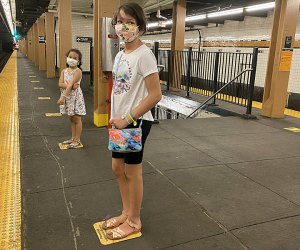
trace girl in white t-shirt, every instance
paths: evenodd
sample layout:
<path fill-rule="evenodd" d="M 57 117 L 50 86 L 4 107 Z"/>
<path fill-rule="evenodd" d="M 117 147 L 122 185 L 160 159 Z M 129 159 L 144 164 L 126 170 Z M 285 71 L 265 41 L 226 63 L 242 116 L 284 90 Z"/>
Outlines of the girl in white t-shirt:
<path fill-rule="evenodd" d="M 114 117 L 111 118 L 110 123 L 120 129 L 130 127 L 139 126 L 142 118 L 142 136 L 143 148 L 147 137 L 150 131 L 153 119 L 151 110 L 162 97 L 156 60 L 151 50 L 141 42 L 139 36 L 146 31 L 146 21 L 144 13 L 141 7 L 135 3 L 126 3 L 119 7 L 112 22 L 113 25 L 119 38 L 125 42 L 125 49 L 117 54 L 115 60 L 113 70 L 114 86 L 112 91 L 113 109 Z M 120 239 L 140 231 L 142 226 L 140 218 L 140 213 L 143 195 L 142 161 L 143 157 L 143 150 L 142 151 L 133 153 L 120 153 L 112 152 L 112 168 L 115 175 L 116 175 L 122 200 L 123 209 L 121 215 L 109 219 L 105 221 L 102 227 L 106 230 L 108 239 Z"/>

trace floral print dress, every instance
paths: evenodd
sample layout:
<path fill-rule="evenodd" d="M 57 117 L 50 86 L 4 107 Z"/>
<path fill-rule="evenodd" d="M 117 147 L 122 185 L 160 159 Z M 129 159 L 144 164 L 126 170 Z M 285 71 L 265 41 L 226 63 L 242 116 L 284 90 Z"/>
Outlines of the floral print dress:
<path fill-rule="evenodd" d="M 80 86 L 81 78 L 78 83 L 79 85 L 77 89 L 75 90 L 72 89 L 70 95 L 66 97 L 64 105 L 60 105 L 60 112 L 61 114 L 65 114 L 69 116 L 80 115 L 86 115 L 86 111 L 84 99 L 81 87 Z M 64 81 L 66 82 L 70 82 L 74 76 L 74 74 L 77 70 L 81 70 L 78 68 L 70 72 L 67 68 L 64 71 Z M 63 92 L 64 91 L 61 91 L 61 96 Z"/>

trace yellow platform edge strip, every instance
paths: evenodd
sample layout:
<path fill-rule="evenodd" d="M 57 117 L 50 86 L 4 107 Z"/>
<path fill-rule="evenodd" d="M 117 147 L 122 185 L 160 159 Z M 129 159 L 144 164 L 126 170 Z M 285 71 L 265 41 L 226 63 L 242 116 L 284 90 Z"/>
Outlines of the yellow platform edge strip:
<path fill-rule="evenodd" d="M 0 143 L 0 249 L 10 250 L 21 249 L 21 205 L 20 182 L 20 159 L 19 136 L 18 90 L 17 85 L 17 56 L 15 51 L 11 56 L 1 74 L 0 75 L 0 115 L 1 119 L 0 126 L 0 135 L 2 143 Z"/>

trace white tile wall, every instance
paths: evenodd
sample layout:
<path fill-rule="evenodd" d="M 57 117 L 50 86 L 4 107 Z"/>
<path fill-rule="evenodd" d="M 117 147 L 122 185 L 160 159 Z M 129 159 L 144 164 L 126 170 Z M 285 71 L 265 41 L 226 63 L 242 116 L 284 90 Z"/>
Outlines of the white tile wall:
<path fill-rule="evenodd" d="M 272 29 L 273 15 L 273 11 L 270 11 L 267 18 L 255 17 L 245 17 L 245 20 L 241 22 L 235 21 L 225 21 L 225 24 L 217 27 L 213 26 L 205 27 L 200 27 L 201 31 L 202 41 L 223 41 L 260 40 L 270 40 Z M 300 49 L 295 49 L 294 52 L 290 77 L 289 81 L 288 92 L 300 93 Z M 265 82 L 268 58 L 269 50 L 268 48 L 260 48 L 261 53 L 258 56 L 258 63 L 256 79 L 256 86 L 264 87 Z M 141 37 L 146 42 L 150 42 L 157 41 L 161 43 L 171 43 L 171 33 L 166 34 L 152 35 Z M 220 48 L 223 51 L 234 52 L 238 49 L 242 52 L 251 52 L 252 48 L 228 47 L 215 47 L 211 48 L 206 48 L 206 51 L 218 51 Z M 199 39 L 198 31 L 187 31 L 185 34 L 185 43 L 197 43 Z M 296 40 L 300 40 L 300 13 L 299 15 L 296 33 Z"/>
<path fill-rule="evenodd" d="M 82 67 L 83 71 L 90 71 L 90 44 L 88 43 L 81 43 L 76 41 L 76 37 L 80 36 L 83 37 L 93 37 L 93 17 L 89 16 L 86 17 L 81 15 L 73 15 L 72 18 L 72 38 L 73 48 L 76 48 L 80 50 L 82 54 Z"/>
<path fill-rule="evenodd" d="M 86 17 L 81 15 L 72 15 L 72 47 L 75 48 L 79 49 L 82 53 L 83 58 L 82 59 L 82 67 L 83 71 L 90 71 L 90 44 L 88 43 L 80 43 L 76 41 L 76 37 L 78 36 L 85 37 L 93 37 L 93 17 L 89 16 Z M 58 25 L 58 21 L 56 26 L 55 33 L 56 31 L 57 48 L 57 57 L 58 55 L 59 47 L 58 38 L 59 40 Z M 59 60 L 58 63 L 58 68 L 59 66 Z"/>

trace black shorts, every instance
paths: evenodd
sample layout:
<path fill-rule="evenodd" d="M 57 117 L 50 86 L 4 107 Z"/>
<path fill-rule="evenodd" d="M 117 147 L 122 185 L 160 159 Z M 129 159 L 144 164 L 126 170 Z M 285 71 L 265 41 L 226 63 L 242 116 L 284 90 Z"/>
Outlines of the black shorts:
<path fill-rule="evenodd" d="M 152 123 L 152 121 L 144 120 L 143 120 L 141 128 L 142 128 L 142 150 L 138 152 L 128 153 L 126 153 L 112 152 L 112 158 L 123 158 L 126 164 L 139 164 L 141 163 L 143 159 L 143 155 L 144 145 L 151 129 Z M 132 123 L 125 128 L 133 128 L 135 127 Z M 142 120 L 139 120 L 137 121 L 138 125 L 137 125 L 138 127 L 141 121 Z"/>

